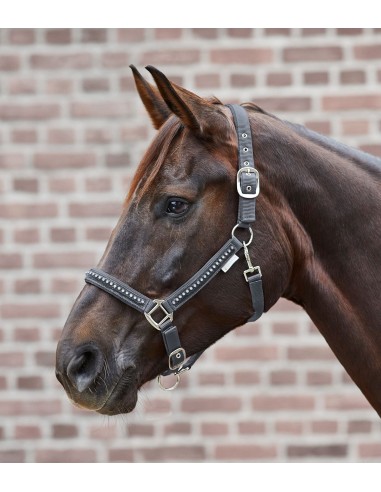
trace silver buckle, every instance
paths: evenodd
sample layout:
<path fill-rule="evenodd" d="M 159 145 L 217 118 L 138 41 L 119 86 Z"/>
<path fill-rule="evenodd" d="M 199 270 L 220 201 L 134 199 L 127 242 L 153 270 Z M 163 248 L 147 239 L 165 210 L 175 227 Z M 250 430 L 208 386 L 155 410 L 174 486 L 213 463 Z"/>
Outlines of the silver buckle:
<path fill-rule="evenodd" d="M 171 370 L 175 370 L 181 367 L 185 361 L 186 357 L 186 353 L 184 349 L 181 347 L 171 352 L 170 356 L 169 354 L 168 364 L 169 362 L 169 367 Z M 171 364 L 171 358 L 174 356 L 176 356 L 176 358 L 182 359 L 182 362 L 181 362 L 177 364 Z M 184 356 L 182 357 L 181 358 L 181 353 Z M 181 372 L 181 371 L 182 370 L 178 371 Z"/>
<path fill-rule="evenodd" d="M 240 168 L 237 173 L 237 191 L 240 196 L 244 198 L 248 198 L 252 199 L 257 197 L 259 194 L 260 190 L 259 179 L 259 175 L 258 170 L 253 167 L 247 166 Z M 257 182 L 256 183 L 256 188 L 254 193 L 243 193 L 241 186 L 240 177 L 242 173 L 244 173 L 245 172 L 248 174 L 254 173 L 256 177 Z"/>
<path fill-rule="evenodd" d="M 173 321 L 173 312 L 168 312 L 162 305 L 165 301 L 166 300 L 156 299 L 152 302 L 154 302 L 157 304 L 147 313 L 145 312 L 144 314 L 149 323 L 156 329 L 160 331 L 161 329 L 161 325 L 168 320 Z M 152 315 L 159 307 L 165 315 L 163 319 L 158 322 L 155 321 L 152 317 Z"/>
<path fill-rule="evenodd" d="M 260 275 L 260 277 L 262 277 L 262 273 L 260 267 L 258 266 L 254 266 L 256 267 L 251 267 L 244 271 L 243 273 L 246 281 L 248 282 L 248 273 L 255 273 Z"/>

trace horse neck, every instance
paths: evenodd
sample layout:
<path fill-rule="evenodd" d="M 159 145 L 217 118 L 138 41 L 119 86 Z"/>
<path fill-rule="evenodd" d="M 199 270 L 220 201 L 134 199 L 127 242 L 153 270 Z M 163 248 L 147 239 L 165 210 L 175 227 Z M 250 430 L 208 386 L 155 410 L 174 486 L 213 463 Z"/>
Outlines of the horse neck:
<path fill-rule="evenodd" d="M 321 145 L 316 141 L 310 140 L 285 123 L 258 115 L 261 122 L 256 131 L 254 122 L 253 134 L 258 136 L 255 152 L 258 156 L 257 162 L 263 181 L 262 190 L 274 190 L 289 209 L 293 220 L 285 225 L 292 239 L 294 255 L 293 262 L 294 268 L 289 285 L 283 295 L 303 306 L 343 365 L 371 403 L 381 415 L 381 397 L 379 391 L 381 380 L 381 306 L 380 299 L 381 285 L 380 244 L 381 218 L 377 211 L 381 211 L 381 195 L 380 191 L 381 171 L 376 169 L 373 164 L 369 167 Z"/>

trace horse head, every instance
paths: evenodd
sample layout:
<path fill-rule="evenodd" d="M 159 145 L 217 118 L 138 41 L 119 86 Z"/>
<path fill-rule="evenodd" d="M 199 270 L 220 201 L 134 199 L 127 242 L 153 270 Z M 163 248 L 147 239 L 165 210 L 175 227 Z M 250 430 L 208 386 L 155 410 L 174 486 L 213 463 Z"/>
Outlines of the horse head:
<path fill-rule="evenodd" d="M 171 82 L 155 67 L 147 67 L 157 86 L 150 84 L 132 67 L 137 89 L 151 119 L 158 132 L 138 167 L 120 216 L 97 268 L 121 283 L 112 284 L 116 288 L 127 284 L 146 299 L 164 299 L 186 282 L 226 243 L 237 221 L 238 197 L 236 185 L 238 148 L 237 135 L 231 111 L 217 99 L 205 99 Z M 80 293 L 65 324 L 57 350 L 57 376 L 72 401 L 78 405 L 105 414 L 127 413 L 135 407 L 139 388 L 146 382 L 158 376 L 168 367 L 168 357 L 159 331 L 152 328 L 146 316 L 90 281 Z M 241 250 L 234 267 L 219 274 L 175 313 L 175 322 L 184 351 L 189 356 L 204 350 L 234 328 L 245 323 L 253 313 L 251 297 L 243 272 L 247 267 L 245 256 Z M 266 192 L 266 182 L 262 182 L 262 193 L 258 199 L 258 215 L 250 248 L 245 249 L 262 269 L 266 311 L 275 303 L 287 286 L 291 271 L 287 238 L 280 224 L 282 206 Z M 242 229 L 236 233 L 248 244 L 248 230 Z M 260 158 L 256 161 L 258 166 L 265 165 Z M 254 154 L 257 147 L 254 135 Z"/>

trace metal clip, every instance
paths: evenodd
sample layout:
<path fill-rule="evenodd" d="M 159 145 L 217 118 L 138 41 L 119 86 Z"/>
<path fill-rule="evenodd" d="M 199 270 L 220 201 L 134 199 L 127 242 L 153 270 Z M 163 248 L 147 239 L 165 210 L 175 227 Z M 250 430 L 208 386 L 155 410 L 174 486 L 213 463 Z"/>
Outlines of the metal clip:
<path fill-rule="evenodd" d="M 248 282 L 248 274 L 251 273 L 257 272 L 261 277 L 262 275 L 261 270 L 259 266 L 253 266 L 249 253 L 247 245 L 244 241 L 243 243 L 244 253 L 248 267 L 248 269 L 243 272 L 246 281 Z"/>

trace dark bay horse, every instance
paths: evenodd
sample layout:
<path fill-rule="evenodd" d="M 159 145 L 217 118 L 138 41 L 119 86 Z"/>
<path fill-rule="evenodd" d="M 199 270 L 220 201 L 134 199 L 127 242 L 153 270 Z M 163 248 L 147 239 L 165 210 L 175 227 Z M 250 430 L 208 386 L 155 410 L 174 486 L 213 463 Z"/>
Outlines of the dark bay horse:
<path fill-rule="evenodd" d="M 243 106 L 249 118 L 255 164 L 260 177 L 260 193 L 257 200 L 257 217 L 252 226 L 252 241 L 242 240 L 246 251 L 233 252 L 236 262 L 226 273 L 218 272 L 210 282 L 175 313 L 176 334 L 184 347 L 171 352 L 181 359 L 203 351 L 234 328 L 245 323 L 253 314 L 252 297 L 243 273 L 247 268 L 247 255 L 261 268 L 265 311 L 269 310 L 282 296 L 302 306 L 323 335 L 341 363 L 377 412 L 381 415 L 381 160 L 338 143 L 299 126 L 283 121 L 248 102 Z M 172 83 L 155 67 L 147 67 L 157 85 L 151 85 L 132 67 L 139 94 L 158 133 L 139 165 L 121 215 L 98 266 L 111 290 L 123 290 L 138 303 L 152 303 L 151 299 L 164 299 L 189 280 L 227 241 L 236 222 L 239 196 L 236 188 L 238 146 L 236 127 L 231 110 L 215 99 L 206 100 Z M 78 297 L 65 325 L 57 350 L 57 376 L 72 401 L 80 406 L 108 415 L 131 412 L 135 406 L 139 387 L 168 369 L 168 348 L 149 318 L 160 313 L 159 329 L 172 317 L 162 302 L 155 301 L 146 310 L 125 302 L 89 281 Z M 103 276 L 92 273 L 101 283 Z"/>

